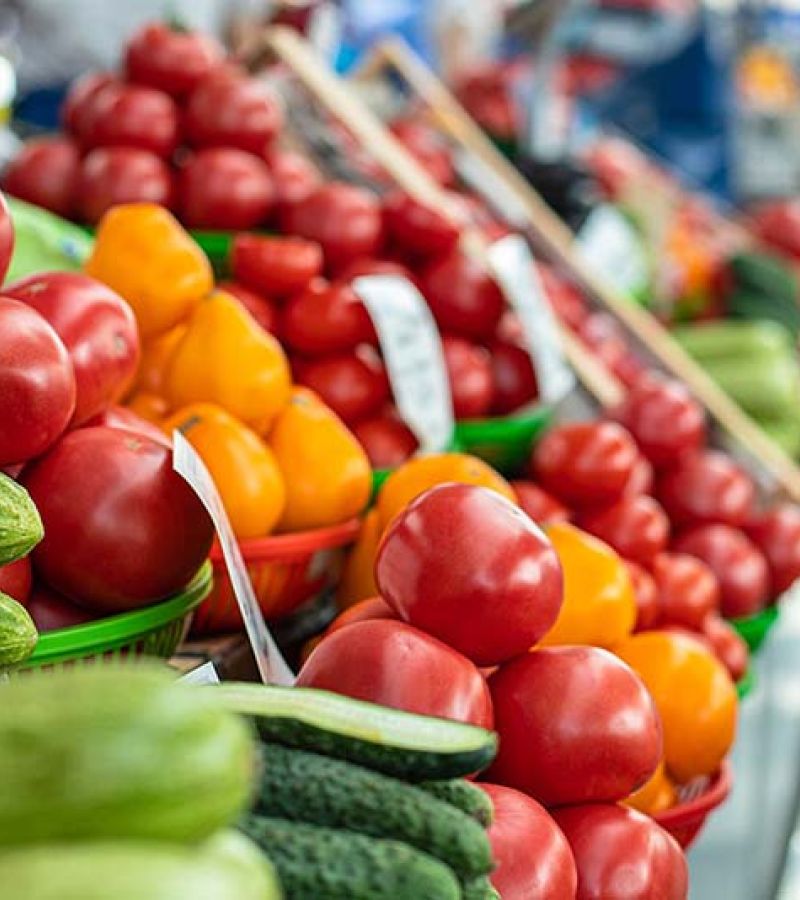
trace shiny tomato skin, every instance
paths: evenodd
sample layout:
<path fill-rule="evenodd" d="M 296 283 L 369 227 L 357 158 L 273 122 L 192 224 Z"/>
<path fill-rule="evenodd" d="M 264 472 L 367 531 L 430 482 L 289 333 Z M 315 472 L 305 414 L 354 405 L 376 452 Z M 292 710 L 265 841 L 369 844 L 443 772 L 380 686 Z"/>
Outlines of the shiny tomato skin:
<path fill-rule="evenodd" d="M 381 619 L 399 620 L 397 615 L 380 596 L 376 596 L 359 601 L 343 610 L 331 623 L 325 631 L 325 636 L 357 622 Z"/>
<path fill-rule="evenodd" d="M 71 627 L 91 621 L 99 617 L 72 603 L 65 597 L 44 584 L 37 584 L 33 589 L 27 605 L 28 611 L 40 634 Z"/>
<path fill-rule="evenodd" d="M 2 186 L 9 194 L 29 203 L 35 204 L 63 217 L 71 217 L 74 213 L 75 190 L 80 164 L 80 153 L 76 144 L 68 138 L 54 137 L 43 137 L 28 140 L 14 159 L 10 162 L 3 175 Z"/>
<path fill-rule="evenodd" d="M 636 600 L 637 616 L 634 632 L 638 632 L 652 629 L 658 625 L 662 615 L 661 602 L 658 589 L 651 573 L 638 564 L 629 560 L 625 560 Z"/>
<path fill-rule="evenodd" d="M 338 283 L 350 283 L 358 277 L 370 275 L 398 275 L 413 281 L 410 270 L 400 262 L 389 259 L 377 259 L 365 257 L 353 261 L 343 268 L 338 274 Z"/>
<path fill-rule="evenodd" d="M 122 406 L 109 406 L 94 416 L 85 423 L 85 427 L 96 427 L 100 426 L 119 429 L 131 433 L 145 436 L 168 447 L 171 447 L 171 438 L 152 422 L 145 419 L 132 410 Z"/>
<path fill-rule="evenodd" d="M 653 486 L 655 482 L 655 473 L 652 465 L 646 457 L 640 454 L 627 481 L 623 492 L 623 496 L 627 497 L 652 494 Z"/>
<path fill-rule="evenodd" d="M 266 297 L 237 282 L 231 281 L 218 282 L 218 289 L 231 295 L 237 299 L 264 330 L 276 336 L 279 334 L 279 313 L 275 305 Z"/>
<path fill-rule="evenodd" d="M 19 301 L 0 296 L 0 444 L 0 467 L 24 462 L 42 453 L 55 442 L 69 424 L 75 409 L 76 397 L 75 373 L 66 348 L 50 324 L 37 312 Z"/>
<path fill-rule="evenodd" d="M 274 188 L 267 165 L 255 155 L 233 148 L 207 148 L 199 151 L 188 160 L 178 173 L 179 206 L 182 220 L 189 227 L 211 229 L 232 230 L 253 228 L 264 222 L 272 206 L 274 198 Z"/>
<path fill-rule="evenodd" d="M 570 520 L 570 512 L 565 506 L 532 481 L 517 480 L 511 482 L 519 506 L 535 523 L 542 524 L 561 521 L 565 522 Z"/>
<path fill-rule="evenodd" d="M 360 421 L 353 426 L 352 431 L 366 452 L 372 466 L 377 469 L 389 469 L 397 467 L 411 457 L 418 448 L 418 441 L 411 429 L 395 414 L 383 413 L 377 416 Z"/>
<path fill-rule="evenodd" d="M 750 652 L 747 644 L 732 625 L 715 613 L 707 616 L 703 624 L 702 633 L 710 644 L 716 656 L 725 665 L 733 681 L 739 681 L 747 672 L 750 660 Z"/>
<path fill-rule="evenodd" d="M 514 504 L 492 491 L 471 485 L 449 483 L 432 488 L 419 496 L 392 521 L 379 546 L 375 563 L 375 579 L 382 597 L 406 621 L 438 637 L 482 667 L 498 664 L 532 647 L 555 623 L 563 598 L 563 575 L 557 553 L 543 532 Z"/>
<path fill-rule="evenodd" d="M 174 205 L 175 193 L 172 173 L 163 160 L 146 150 L 123 147 L 104 147 L 93 150 L 84 157 L 77 179 L 76 200 L 78 214 L 85 222 L 95 224 L 111 206 L 136 202 L 155 203 L 170 208 Z"/>
<path fill-rule="evenodd" d="M 289 206 L 306 198 L 322 183 L 322 177 L 307 158 L 296 152 L 280 148 L 273 148 L 265 155 L 275 186 L 275 206 L 279 214 Z"/>
<path fill-rule="evenodd" d="M 580 527 L 604 541 L 624 557 L 645 566 L 649 565 L 655 556 L 667 547 L 670 525 L 667 517 L 660 505 L 650 497 L 643 495 L 626 496 L 611 506 L 586 512 L 578 517 L 577 523 Z"/>
<path fill-rule="evenodd" d="M 14 248 L 14 227 L 5 197 L 0 192 L 0 284 L 2 284 L 9 267 Z"/>
<path fill-rule="evenodd" d="M 457 244 L 460 234 L 459 226 L 443 212 L 424 203 L 404 192 L 395 191 L 383 200 L 383 214 L 385 227 L 388 235 L 397 247 L 414 258 L 424 258 L 446 254 Z"/>
<path fill-rule="evenodd" d="M 140 356 L 140 345 L 136 321 L 129 305 L 118 295 L 103 283 L 77 272 L 50 272 L 30 276 L 5 287 L 3 293 L 32 307 L 50 323 L 65 345 L 74 369 L 76 384 L 76 406 L 71 422 L 72 427 L 79 425 L 106 407 L 118 401 L 128 388 L 136 372 Z"/>
<path fill-rule="evenodd" d="M 629 808 L 608 804 L 591 804 L 556 810 L 552 815 L 569 843 L 576 863 L 578 878 L 577 900 L 688 900 L 688 871 L 684 854 L 675 840 L 650 817 Z"/>
<path fill-rule="evenodd" d="M 351 353 L 325 357 L 316 360 L 306 361 L 295 367 L 298 382 L 316 392 L 321 398 L 346 424 L 351 425 L 377 413 L 391 397 L 391 391 L 386 371 L 380 356 L 371 347 L 360 347 Z"/>
<path fill-rule="evenodd" d="M 726 525 L 706 525 L 694 528 L 680 535 L 673 543 L 673 550 L 692 555 L 706 563 L 716 576 L 720 586 L 720 603 L 722 614 L 730 619 L 754 614 L 762 610 L 769 600 L 770 581 L 767 561 L 761 552 L 743 532 Z"/>
<path fill-rule="evenodd" d="M 281 298 L 303 291 L 311 280 L 322 273 L 323 259 L 321 247 L 315 242 L 293 237 L 269 237 L 243 233 L 235 235 L 231 248 L 230 261 L 233 277 L 251 290 L 273 297 Z"/>
<path fill-rule="evenodd" d="M 91 114 L 95 97 L 99 94 L 100 90 L 113 83 L 118 84 L 118 80 L 111 72 L 90 72 L 77 79 L 71 84 L 61 109 L 61 118 L 67 131 L 77 137 L 84 129 L 84 118 Z"/>
<path fill-rule="evenodd" d="M 10 596 L 20 604 L 26 606 L 32 587 L 32 572 L 30 558 L 26 556 L 0 567 L 0 592 Z"/>
<path fill-rule="evenodd" d="M 490 677 L 489 684 L 495 711 L 495 727 L 500 737 L 500 750 L 486 777 L 492 781 L 521 790 L 549 808 L 573 803 L 615 801 L 623 798 L 645 783 L 658 766 L 663 751 L 660 721 L 653 702 L 641 679 L 624 663 L 606 650 L 584 646 L 542 648 L 512 660 Z"/>
<path fill-rule="evenodd" d="M 145 606 L 178 591 L 193 577 L 210 550 L 214 528 L 200 501 L 183 479 L 173 470 L 170 448 L 149 438 L 115 428 L 97 427 L 72 430 L 48 452 L 25 469 L 22 479 L 38 508 L 45 528 L 45 539 L 37 546 L 33 558 L 36 571 L 51 586 L 82 607 L 100 613 L 113 613 Z"/>
<path fill-rule="evenodd" d="M 132 35 L 126 44 L 124 62 L 127 79 L 131 82 L 159 89 L 177 98 L 183 98 L 192 91 L 204 77 L 223 61 L 225 54 L 224 47 L 212 36 L 202 32 L 176 28 L 167 23 L 152 22 L 143 26 Z"/>
<path fill-rule="evenodd" d="M 608 422 L 582 422 L 553 427 L 539 442 L 532 453 L 532 469 L 537 481 L 547 490 L 569 506 L 583 508 L 612 504 L 623 495 L 639 458 L 638 450 L 630 434 L 621 426 Z"/>
<path fill-rule="evenodd" d="M 680 454 L 699 451 L 706 443 L 706 427 L 703 409 L 681 382 L 651 373 L 631 387 L 621 405 L 614 412 L 614 417 L 630 430 L 643 453 L 657 468 L 673 466 Z"/>
<path fill-rule="evenodd" d="M 573 330 L 579 330 L 589 313 L 589 309 L 585 296 L 578 287 L 557 273 L 553 267 L 541 262 L 537 262 L 537 271 L 541 280 L 547 298 L 558 318 Z"/>
<path fill-rule="evenodd" d="M 495 332 L 504 308 L 504 300 L 499 288 L 482 265 L 456 248 L 447 254 L 435 259 L 422 269 L 419 275 L 420 288 L 441 330 L 467 338 L 484 340 Z"/>
<path fill-rule="evenodd" d="M 493 389 L 491 360 L 485 349 L 479 345 L 458 337 L 447 335 L 442 338 L 442 348 L 450 386 L 454 413 L 457 419 L 479 418 L 487 413 L 492 401 Z"/>
<path fill-rule="evenodd" d="M 537 399 L 538 395 L 538 388 L 534 366 L 528 351 L 518 344 L 495 339 L 489 346 L 491 361 L 492 389 L 492 412 L 497 415 L 505 415 Z"/>
<path fill-rule="evenodd" d="M 745 526 L 745 531 L 766 557 L 770 570 L 772 586 L 772 596 L 776 597 L 788 589 L 800 576 L 800 507 L 791 503 L 781 503 L 749 519 Z"/>
<path fill-rule="evenodd" d="M 338 271 L 359 258 L 374 256 L 379 252 L 383 241 L 383 226 L 379 200 L 365 189 L 342 182 L 331 181 L 323 184 L 305 198 L 288 206 L 280 219 L 284 232 L 316 242 L 322 247 L 328 269 Z"/>
<path fill-rule="evenodd" d="M 417 160 L 434 180 L 446 188 L 454 182 L 455 174 L 451 152 L 440 133 L 421 122 L 408 119 L 392 122 L 390 129 L 394 135 Z"/>
<path fill-rule="evenodd" d="M 490 876 L 492 884 L 504 900 L 530 900 L 535 897 L 544 900 L 574 900 L 577 886 L 577 873 L 571 851 L 565 837 L 546 810 L 532 798 L 516 790 L 500 785 L 479 782 L 478 786 L 491 798 L 494 810 L 494 819 L 487 831 L 496 867 Z"/>
<path fill-rule="evenodd" d="M 351 351 L 360 343 L 378 343 L 373 325 L 365 306 L 349 285 L 336 283 L 332 284 L 319 280 L 309 284 L 306 290 L 288 300 L 281 311 L 280 332 L 287 346 L 296 352 L 310 356 L 316 356 Z"/>
<path fill-rule="evenodd" d="M 283 118 L 281 106 L 270 87 L 256 78 L 242 77 L 217 78 L 212 76 L 200 82 L 190 95 L 185 111 L 185 128 L 188 141 L 193 147 L 221 147 L 232 148 L 262 156 L 281 129 Z"/>
<path fill-rule="evenodd" d="M 297 686 L 313 687 L 415 713 L 457 720 L 488 728 L 493 724 L 492 706 L 486 682 L 470 661 L 437 639 L 402 622 L 382 619 L 354 623 L 325 637 L 312 653 L 299 672 Z"/>
<path fill-rule="evenodd" d="M 667 624 L 677 625 L 696 631 L 701 630 L 704 622 L 709 614 L 718 610 L 720 602 L 720 585 L 714 572 L 701 560 L 687 553 L 659 553 L 652 562 L 651 571 L 658 591 L 663 621 Z"/>

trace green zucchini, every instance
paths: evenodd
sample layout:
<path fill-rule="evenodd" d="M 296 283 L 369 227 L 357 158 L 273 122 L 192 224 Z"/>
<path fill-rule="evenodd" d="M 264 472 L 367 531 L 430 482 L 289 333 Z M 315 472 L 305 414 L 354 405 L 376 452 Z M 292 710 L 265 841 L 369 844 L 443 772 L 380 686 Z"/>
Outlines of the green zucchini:
<path fill-rule="evenodd" d="M 0 471 L 0 566 L 14 561 L 26 555 L 40 542 L 44 534 L 42 522 L 37 509 L 26 489 L 21 485 Z"/>
<path fill-rule="evenodd" d="M 13 900 L 177 900 L 280 900 L 282 893 L 273 868 L 264 853 L 240 832 L 225 832 L 197 847 L 134 841 L 102 841 L 31 845 L 0 853 L 0 884 L 13 889 Z"/>
<path fill-rule="evenodd" d="M 723 359 L 733 359 L 740 363 L 744 361 L 765 360 L 793 355 L 793 345 L 791 336 L 784 327 L 774 322 L 766 321 L 721 321 L 675 327 L 672 331 L 673 336 L 689 354 L 702 363 Z"/>
<path fill-rule="evenodd" d="M 492 802 L 486 793 L 478 787 L 466 780 L 460 778 L 446 780 L 421 782 L 417 786 L 438 799 L 450 804 L 473 818 L 486 828 L 492 824 L 494 813 Z"/>
<path fill-rule="evenodd" d="M 460 900 L 461 892 L 455 876 L 445 864 L 398 841 L 372 838 L 346 831 L 258 816 L 247 816 L 241 826 L 245 833 L 267 852 L 276 869 L 287 900 Z"/>
<path fill-rule="evenodd" d="M 227 683 L 214 688 L 232 710 L 254 718 L 257 728 L 264 739 L 356 763 L 410 781 L 419 781 L 460 777 L 482 770 L 493 760 L 497 749 L 497 735 L 482 728 L 439 718 L 416 715 L 310 688 L 289 688 L 241 683 Z"/>
<path fill-rule="evenodd" d="M 4 593 L 0 592 L 0 673 L 3 669 L 13 667 L 19 664 L 29 657 L 35 648 L 38 638 L 38 634 L 34 623 L 27 611 L 22 605 Z"/>
<path fill-rule="evenodd" d="M 485 830 L 473 819 L 454 807 L 403 781 L 345 762 L 317 754 L 267 743 L 261 753 L 261 781 L 256 803 L 256 811 L 265 816 L 348 830 L 374 837 L 400 840 L 445 862 L 462 878 L 472 878 L 491 871 L 493 864 L 491 849 Z"/>
<path fill-rule="evenodd" d="M 33 672 L 2 687 L 2 713 L 0 717 L 0 771 L 4 785 L 0 793 L 0 846 L 67 839 L 132 838 L 175 841 L 200 841 L 234 820 L 249 803 L 255 774 L 256 747 L 246 723 L 223 708 L 211 691 L 176 684 L 170 672 L 134 664 L 101 664 L 56 672 Z"/>
<path fill-rule="evenodd" d="M 482 876 L 462 884 L 462 900 L 501 900 L 500 895 L 493 886 L 488 876 Z"/>
<path fill-rule="evenodd" d="M 777 419 L 792 415 L 800 408 L 800 368 L 795 357 L 777 357 L 758 362 L 745 359 L 735 359 L 707 361 L 701 364 L 715 382 L 749 414 L 757 420 L 765 419 Z"/>

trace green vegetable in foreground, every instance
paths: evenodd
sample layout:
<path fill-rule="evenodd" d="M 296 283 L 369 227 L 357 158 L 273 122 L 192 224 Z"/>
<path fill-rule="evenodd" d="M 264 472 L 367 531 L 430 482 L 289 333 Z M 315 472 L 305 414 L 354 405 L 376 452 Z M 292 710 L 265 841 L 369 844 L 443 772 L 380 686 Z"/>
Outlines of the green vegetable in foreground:
<path fill-rule="evenodd" d="M 36 627 L 26 609 L 6 594 L 0 592 L 0 673 L 6 668 L 11 668 L 21 663 L 29 657 L 35 648 L 38 638 Z"/>
<path fill-rule="evenodd" d="M 14 561 L 26 555 L 42 540 L 44 534 L 42 522 L 37 509 L 26 489 L 8 476 L 0 471 L 0 566 Z"/>

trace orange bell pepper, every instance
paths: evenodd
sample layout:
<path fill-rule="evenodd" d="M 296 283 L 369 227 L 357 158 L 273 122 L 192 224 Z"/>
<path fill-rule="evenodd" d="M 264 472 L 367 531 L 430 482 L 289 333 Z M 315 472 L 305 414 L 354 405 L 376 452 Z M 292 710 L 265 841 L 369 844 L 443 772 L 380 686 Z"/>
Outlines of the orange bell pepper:
<path fill-rule="evenodd" d="M 643 786 L 623 800 L 623 804 L 648 815 L 654 815 L 673 807 L 677 802 L 677 790 L 667 775 L 663 759 L 656 770 L 648 781 Z"/>
<path fill-rule="evenodd" d="M 162 427 L 169 436 L 175 428 L 181 431 L 201 457 L 214 480 L 236 536 L 241 539 L 263 537 L 273 530 L 283 513 L 286 491 L 274 454 L 258 435 L 219 407 L 209 403 L 198 403 L 184 407 L 165 420 Z"/>
<path fill-rule="evenodd" d="M 166 388 L 166 373 L 169 362 L 182 337 L 185 333 L 187 326 L 181 323 L 168 331 L 151 339 L 143 345 L 136 381 L 136 390 L 163 396 Z"/>
<path fill-rule="evenodd" d="M 220 290 L 210 295 L 196 307 L 188 321 L 186 330 L 172 353 L 166 376 L 166 396 L 175 408 L 201 401 L 215 403 L 260 433 L 264 432 L 289 400 L 291 380 L 288 362 L 280 345 L 273 336 L 262 329 L 236 299 Z"/>
<path fill-rule="evenodd" d="M 165 399 L 157 394 L 152 393 L 145 391 L 136 391 L 125 403 L 126 407 L 148 421 L 160 425 L 169 412 L 169 405 Z"/>
<path fill-rule="evenodd" d="M 337 416 L 311 390 L 296 387 L 292 390 L 290 402 L 278 416 L 269 435 L 268 442 L 274 452 L 287 488 L 286 504 L 278 529 L 284 532 L 321 528 L 343 522 L 361 513 L 369 502 L 371 491 L 371 470 L 367 456 L 359 443 Z"/>
<path fill-rule="evenodd" d="M 340 608 L 345 609 L 365 599 L 375 596 L 378 592 L 374 576 L 374 562 L 383 529 L 380 513 L 374 506 L 364 517 L 358 538 L 346 558 L 337 595 L 337 602 Z"/>
<path fill-rule="evenodd" d="M 173 216 L 164 207 L 148 203 L 133 203 L 114 207 L 103 216 L 98 227 L 92 252 L 85 264 L 86 272 L 116 290 L 132 307 L 143 339 L 165 332 L 185 318 L 196 304 L 213 289 L 213 273 L 207 257 Z"/>

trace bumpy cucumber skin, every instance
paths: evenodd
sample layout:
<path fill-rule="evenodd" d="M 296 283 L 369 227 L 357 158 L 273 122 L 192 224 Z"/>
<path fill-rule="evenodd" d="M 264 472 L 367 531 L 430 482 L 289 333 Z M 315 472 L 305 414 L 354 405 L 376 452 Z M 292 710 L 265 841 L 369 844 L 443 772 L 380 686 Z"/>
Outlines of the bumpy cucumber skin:
<path fill-rule="evenodd" d="M 23 557 L 40 542 L 44 534 L 42 522 L 37 509 L 25 488 L 0 471 L 0 565 L 4 565 Z"/>
<path fill-rule="evenodd" d="M 30 656 L 36 646 L 38 635 L 36 628 L 26 609 L 6 594 L 0 592 L 0 673 L 4 669 L 18 665 Z"/>
<path fill-rule="evenodd" d="M 462 884 L 462 900 L 501 900 L 500 895 L 492 885 L 487 875 Z"/>
<path fill-rule="evenodd" d="M 398 841 L 372 838 L 350 832 L 259 816 L 247 816 L 241 824 L 243 831 L 266 851 L 277 871 L 286 900 L 461 900 L 461 891 L 454 874 L 441 862 Z"/>
<path fill-rule="evenodd" d="M 4 785 L 0 793 L 0 846 L 56 840 L 133 838 L 175 841 L 199 841 L 235 820 L 249 802 L 255 778 L 256 750 L 252 735 L 245 722 L 221 707 L 211 691 L 176 685 L 168 671 L 135 665 L 98 665 L 56 673 L 33 673 L 4 687 L 0 732 L 0 769 Z"/>
<path fill-rule="evenodd" d="M 490 799 L 484 791 L 464 779 L 450 779 L 446 780 L 420 782 L 418 787 L 440 800 L 453 806 L 477 821 L 484 827 L 488 827 L 492 824 L 494 816 L 494 810 Z"/>
<path fill-rule="evenodd" d="M 266 816 L 349 830 L 374 837 L 400 840 L 445 862 L 462 878 L 471 878 L 490 872 L 493 862 L 490 845 L 485 831 L 477 822 L 454 807 L 404 782 L 349 763 L 275 744 L 263 746 L 261 765 L 261 785 L 256 804 L 257 811 Z"/>

